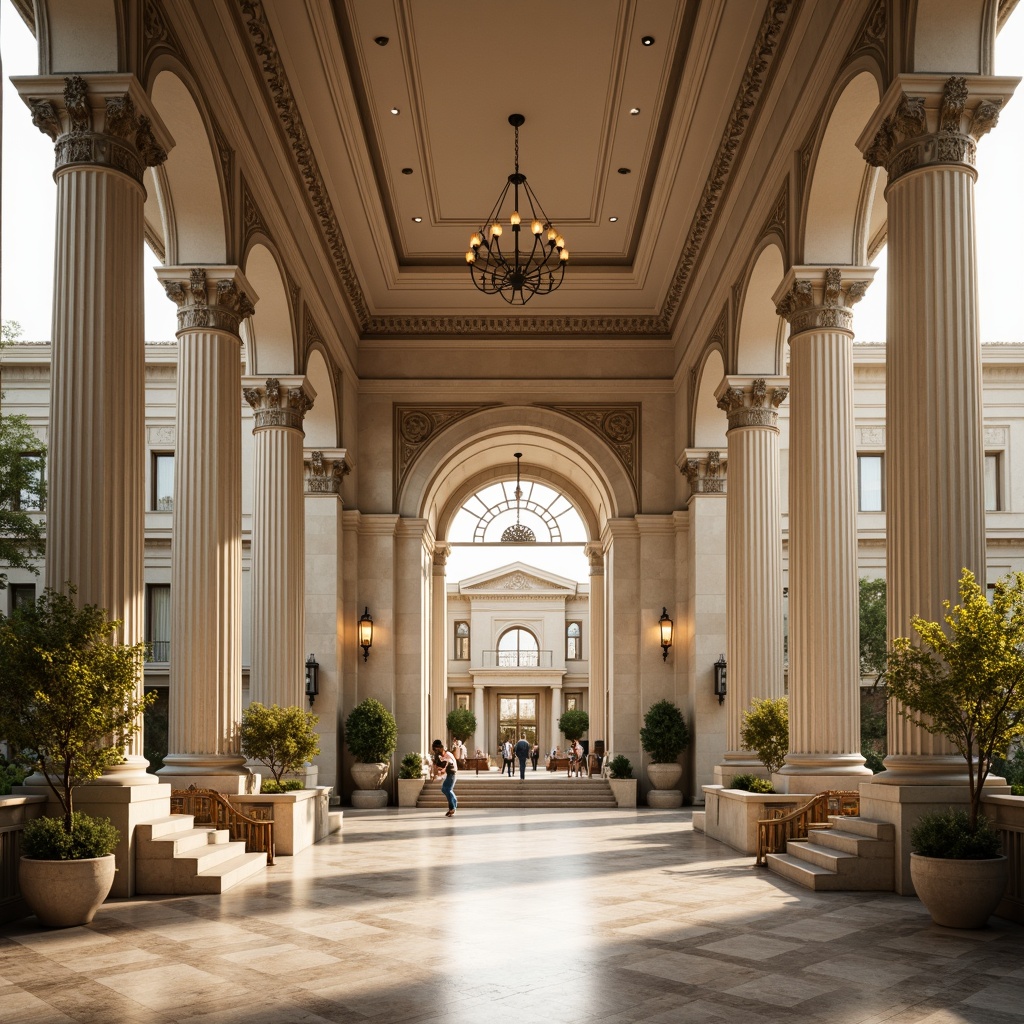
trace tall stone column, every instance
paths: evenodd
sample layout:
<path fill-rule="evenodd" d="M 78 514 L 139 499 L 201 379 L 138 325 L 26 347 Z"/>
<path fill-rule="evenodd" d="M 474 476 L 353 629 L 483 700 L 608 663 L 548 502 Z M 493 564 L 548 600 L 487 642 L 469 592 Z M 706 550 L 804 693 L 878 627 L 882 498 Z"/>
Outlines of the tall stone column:
<path fill-rule="evenodd" d="M 447 741 L 446 715 L 447 711 L 447 673 L 449 629 L 447 620 L 446 563 L 452 547 L 444 542 L 436 542 L 434 546 L 431 583 L 431 616 L 432 628 L 429 729 L 430 739 L 441 738 Z"/>
<path fill-rule="evenodd" d="M 726 505 L 726 528 L 728 708 L 727 745 L 722 768 L 734 773 L 761 767 L 756 755 L 744 749 L 740 738 L 743 716 L 755 698 L 775 698 L 783 695 L 782 525 L 780 487 L 778 409 L 789 393 L 787 378 L 727 376 L 716 391 L 719 407 L 728 414 L 729 493 Z"/>
<path fill-rule="evenodd" d="M 485 687 L 481 684 L 474 684 L 474 711 L 477 721 L 477 726 L 473 741 L 474 745 L 473 755 L 477 749 L 481 749 L 487 754 L 490 748 L 487 736 L 485 722 Z"/>
<path fill-rule="evenodd" d="M 920 74 L 899 76 L 890 86 L 858 144 L 869 164 L 887 169 L 888 266 L 886 455 L 887 615 L 890 639 L 911 633 L 910 620 L 914 613 L 935 621 L 943 615 L 942 600 L 957 598 L 961 570 L 968 567 L 983 584 L 986 576 L 981 369 L 978 309 L 974 199 L 976 143 L 996 124 L 1001 106 L 1011 95 L 1017 79 Z M 887 770 L 875 780 L 884 783 L 941 783 L 965 778 L 965 764 L 944 739 L 924 731 L 889 708 Z"/>
<path fill-rule="evenodd" d="M 605 629 L 604 557 L 601 542 L 590 542 L 584 547 L 589 563 L 590 584 L 589 601 L 589 638 L 587 646 L 589 653 L 589 727 L 590 749 L 593 753 L 594 740 L 603 740 L 607 746 L 605 711 L 606 700 L 605 649 L 604 645 Z"/>
<path fill-rule="evenodd" d="M 144 639 L 145 388 L 144 383 L 143 248 L 144 171 L 163 162 L 173 143 L 137 79 L 128 73 L 84 76 L 19 78 L 13 81 L 31 110 L 33 123 L 55 142 L 56 234 L 48 453 L 47 544 L 44 582 L 59 591 L 69 582 L 77 587 L 79 604 L 97 604 L 122 623 L 115 639 L 131 645 Z M 141 729 L 129 742 L 125 764 L 106 772 L 102 783 L 121 785 L 154 784 L 155 777 L 146 773 Z M 141 696 L 143 684 L 140 673 L 136 692 Z"/>
<path fill-rule="evenodd" d="M 252 636 L 249 699 L 267 706 L 274 704 L 284 707 L 304 705 L 304 597 L 305 593 L 303 419 L 315 400 L 315 391 L 304 376 L 243 377 L 243 396 L 253 410 L 253 505 L 251 551 L 252 595 Z"/>
<path fill-rule="evenodd" d="M 561 746 L 561 733 L 559 729 L 559 720 L 562 714 L 563 692 L 561 685 L 552 685 L 551 690 L 551 747 Z"/>
<path fill-rule="evenodd" d="M 171 684 L 168 745 L 170 751 L 159 774 L 182 788 L 192 783 L 226 792 L 244 792 L 249 776 L 240 750 L 241 684 L 241 370 L 240 323 L 254 311 L 255 296 L 237 266 L 158 267 L 157 274 L 178 309 L 178 357 L 176 422 L 175 495 L 171 582 L 172 605 L 170 649 Z"/>
<path fill-rule="evenodd" d="M 789 695 L 790 751 L 781 772 L 793 792 L 816 792 L 845 785 L 841 777 L 872 775 L 860 753 L 859 602 L 857 559 L 857 498 L 853 392 L 852 305 L 862 297 L 874 274 L 874 268 L 795 267 L 789 271 L 775 296 L 778 312 L 790 322 L 790 375 L 791 389 L 789 491 L 789 588 L 790 602 Z"/>
<path fill-rule="evenodd" d="M 342 716 L 343 642 L 344 604 L 343 567 L 345 554 L 341 484 L 350 467 L 347 449 L 305 449 L 304 454 L 305 492 L 305 614 L 303 651 L 315 655 L 319 665 L 319 692 L 312 709 L 319 716 L 318 731 L 320 752 L 316 760 L 318 783 L 334 786 L 336 792 L 341 793 L 339 729 Z"/>

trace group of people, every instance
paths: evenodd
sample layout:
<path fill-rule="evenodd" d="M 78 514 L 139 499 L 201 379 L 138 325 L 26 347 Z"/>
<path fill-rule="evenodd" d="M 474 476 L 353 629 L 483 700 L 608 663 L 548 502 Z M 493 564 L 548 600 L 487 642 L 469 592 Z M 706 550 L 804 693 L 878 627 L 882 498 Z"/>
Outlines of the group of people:
<path fill-rule="evenodd" d="M 502 767 L 502 774 L 508 773 L 509 777 L 513 776 L 514 760 L 519 759 L 520 779 L 525 779 L 526 763 L 528 757 L 532 763 L 533 770 L 536 771 L 539 758 L 539 746 L 535 744 L 531 745 L 524 734 L 513 746 L 511 739 L 506 739 L 501 745 Z"/>

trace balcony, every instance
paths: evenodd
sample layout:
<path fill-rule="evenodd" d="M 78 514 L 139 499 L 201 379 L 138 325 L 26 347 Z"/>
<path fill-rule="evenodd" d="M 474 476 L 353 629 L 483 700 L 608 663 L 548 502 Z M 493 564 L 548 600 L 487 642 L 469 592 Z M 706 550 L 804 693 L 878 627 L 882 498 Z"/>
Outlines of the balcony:
<path fill-rule="evenodd" d="M 149 650 L 146 657 L 146 662 L 161 663 L 165 663 L 169 662 L 169 640 L 155 640 L 149 642 Z"/>
<path fill-rule="evenodd" d="M 482 655 L 482 667 L 486 669 L 525 668 L 532 668 L 551 669 L 553 664 L 553 652 L 540 650 L 483 650 Z"/>

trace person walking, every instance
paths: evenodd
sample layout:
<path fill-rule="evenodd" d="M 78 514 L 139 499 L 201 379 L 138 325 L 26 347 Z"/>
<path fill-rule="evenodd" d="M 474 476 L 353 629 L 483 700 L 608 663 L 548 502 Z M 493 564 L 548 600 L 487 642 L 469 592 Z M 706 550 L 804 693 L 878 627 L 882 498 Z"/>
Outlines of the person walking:
<path fill-rule="evenodd" d="M 509 777 L 513 777 L 513 748 L 510 740 L 506 739 L 503 743 L 501 748 L 503 761 L 502 768 L 503 775 L 506 770 Z"/>
<path fill-rule="evenodd" d="M 530 756 L 533 771 L 537 771 L 537 769 L 539 758 L 539 744 L 534 744 L 531 749 Z"/>
<path fill-rule="evenodd" d="M 435 739 L 432 744 L 434 771 L 435 776 L 443 775 L 441 790 L 447 801 L 449 808 L 445 816 L 454 816 L 457 806 L 457 799 L 454 792 L 454 788 L 458 771 L 456 759 L 452 752 L 445 749 L 441 739 Z"/>
<path fill-rule="evenodd" d="M 530 754 L 531 747 L 525 735 L 523 735 L 516 744 L 515 749 L 515 753 L 519 763 L 520 776 L 521 780 L 525 780 L 526 762 Z"/>

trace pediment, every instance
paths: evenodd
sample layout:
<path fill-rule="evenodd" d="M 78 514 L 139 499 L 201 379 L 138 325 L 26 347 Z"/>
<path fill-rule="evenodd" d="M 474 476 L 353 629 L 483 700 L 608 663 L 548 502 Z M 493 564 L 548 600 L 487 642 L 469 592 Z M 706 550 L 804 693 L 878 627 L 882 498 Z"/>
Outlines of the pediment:
<path fill-rule="evenodd" d="M 468 595 L 493 594 L 519 594 L 558 595 L 571 596 L 576 594 L 578 587 L 576 582 L 522 563 L 516 562 L 462 581 L 459 587 L 461 593 Z"/>

